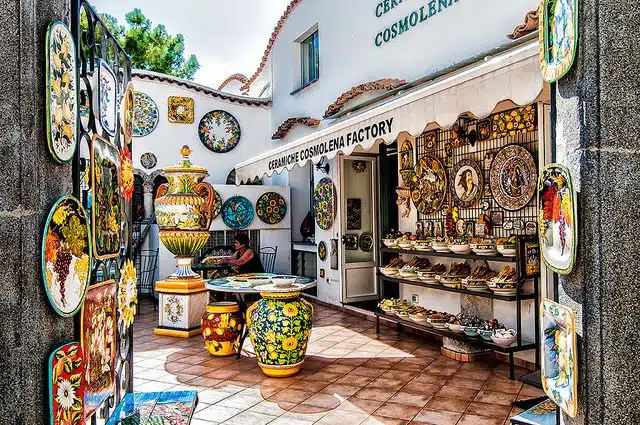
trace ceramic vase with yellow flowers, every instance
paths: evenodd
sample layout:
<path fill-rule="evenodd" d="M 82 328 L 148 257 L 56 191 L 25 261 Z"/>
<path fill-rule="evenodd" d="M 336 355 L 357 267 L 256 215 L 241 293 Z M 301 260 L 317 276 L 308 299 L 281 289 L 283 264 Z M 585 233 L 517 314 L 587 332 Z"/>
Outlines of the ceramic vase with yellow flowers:
<path fill-rule="evenodd" d="M 207 349 L 210 354 L 215 357 L 226 357 L 237 353 L 239 340 L 242 330 L 243 318 L 237 303 L 233 302 L 216 302 L 208 304 L 206 310 L 203 314 L 201 320 L 202 335 Z"/>
<path fill-rule="evenodd" d="M 314 310 L 313 306 L 299 296 L 299 292 L 274 292 L 272 293 L 261 293 L 262 299 L 258 301 L 249 308 L 246 315 L 250 338 L 260 367 L 265 375 L 272 377 L 288 377 L 297 374 L 303 365 L 309 339 L 311 333 Z"/>
<path fill-rule="evenodd" d="M 157 334 L 184 337 L 194 336 L 200 334 L 200 317 L 205 309 L 208 301 L 208 294 L 204 286 L 204 280 L 191 269 L 193 255 L 203 248 L 209 237 L 209 228 L 213 217 L 212 212 L 216 198 L 216 192 L 210 184 L 202 181 L 209 175 L 206 168 L 193 165 L 190 158 L 191 150 L 186 144 L 180 151 L 182 159 L 178 165 L 163 169 L 163 174 L 169 183 L 161 185 L 157 191 L 155 203 L 155 212 L 160 231 L 159 236 L 164 245 L 177 258 L 177 270 L 163 281 L 156 282 L 156 291 L 160 293 L 160 326 L 153 332 Z"/>

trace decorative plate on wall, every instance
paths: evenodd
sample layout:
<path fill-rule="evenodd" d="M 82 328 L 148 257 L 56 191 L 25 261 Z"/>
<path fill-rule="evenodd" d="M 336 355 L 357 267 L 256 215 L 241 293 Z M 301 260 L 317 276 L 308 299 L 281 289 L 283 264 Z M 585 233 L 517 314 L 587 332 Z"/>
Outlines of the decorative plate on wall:
<path fill-rule="evenodd" d="M 348 250 L 357 250 L 358 246 L 359 238 L 357 234 L 347 234 L 345 235 L 344 236 L 344 241 L 345 249 Z"/>
<path fill-rule="evenodd" d="M 226 111 L 218 110 L 213 110 L 204 115 L 199 124 L 199 136 L 201 141 L 205 147 L 213 152 L 220 153 L 225 153 L 230 151 L 236 147 L 240 140 L 241 136 L 241 130 L 238 122 L 235 117 Z"/>
<path fill-rule="evenodd" d="M 49 361 L 49 371 L 48 375 L 50 387 L 49 394 L 49 400 L 52 425 L 61 425 L 65 424 L 78 425 L 85 425 L 84 399 L 85 391 L 85 367 L 82 346 L 77 342 L 72 342 L 59 347 L 50 354 Z"/>
<path fill-rule="evenodd" d="M 415 167 L 415 174 L 412 179 L 411 184 L 411 198 L 418 211 L 423 214 L 431 214 L 437 212 L 441 207 L 445 199 L 447 188 L 447 178 L 446 171 L 441 161 L 437 158 L 431 155 L 426 155 L 419 159 Z"/>
<path fill-rule="evenodd" d="M 82 345 L 85 361 L 85 411 L 86 417 L 93 415 L 104 402 L 113 394 L 115 387 L 115 381 L 116 333 L 116 280 L 109 280 L 90 287 L 82 309 L 81 328 Z"/>
<path fill-rule="evenodd" d="M 134 118 L 135 90 L 132 82 L 130 81 L 127 85 L 124 94 L 121 107 L 121 119 L 124 136 L 126 144 L 130 144 L 132 140 L 134 129 Z"/>
<path fill-rule="evenodd" d="M 499 113 L 491 116 L 492 133 L 491 138 L 493 139 L 510 136 L 514 136 L 517 134 L 524 134 L 536 130 L 537 126 L 537 111 L 535 105 L 530 105 L 525 107 L 517 108 Z"/>
<path fill-rule="evenodd" d="M 454 204 L 462 208 L 467 208 L 476 204 L 481 198 L 484 185 L 484 178 L 482 169 L 478 163 L 469 159 L 463 159 L 453 166 L 451 171 L 450 180 L 450 188 L 452 192 Z"/>
<path fill-rule="evenodd" d="M 141 165 L 146 169 L 153 169 L 157 164 L 157 158 L 153 153 L 149 152 L 148 152 L 141 155 L 140 160 Z"/>
<path fill-rule="evenodd" d="M 124 326 L 125 328 L 129 328 L 133 322 L 137 309 L 138 298 L 137 295 L 137 272 L 132 260 L 126 259 L 123 265 L 120 276 L 120 281 L 118 285 L 118 309 L 120 321 Z"/>
<path fill-rule="evenodd" d="M 78 95 L 77 68 L 75 46 L 72 35 L 67 26 L 59 21 L 54 21 L 49 25 L 46 36 L 46 114 L 48 148 L 53 157 L 57 162 L 66 163 L 72 159 L 76 151 L 77 143 Z"/>
<path fill-rule="evenodd" d="M 115 75 L 105 60 L 99 59 L 98 62 L 97 83 L 98 91 L 97 102 L 98 120 L 103 130 L 111 136 L 115 136 L 117 127 L 117 83 Z"/>
<path fill-rule="evenodd" d="M 326 261 L 328 252 L 327 245 L 324 241 L 320 241 L 318 245 L 318 255 L 320 260 L 322 261 Z"/>
<path fill-rule="evenodd" d="M 213 220 L 217 218 L 220 214 L 222 209 L 222 201 L 220 195 L 216 190 L 215 192 L 215 198 L 213 206 L 211 212 L 211 220 Z"/>
<path fill-rule="evenodd" d="M 321 179 L 316 186 L 314 191 L 313 206 L 314 214 L 316 222 L 322 230 L 328 230 L 332 227 L 336 212 L 336 198 L 337 198 L 335 186 L 330 178 L 325 177 Z"/>
<path fill-rule="evenodd" d="M 187 124 L 192 124 L 194 121 L 194 99 L 189 97 L 168 96 L 168 121 L 172 123 Z"/>
<path fill-rule="evenodd" d="M 251 224 L 254 216 L 254 212 L 252 204 L 247 198 L 240 196 L 233 196 L 224 202 L 222 209 L 222 218 L 225 225 L 235 230 L 240 230 L 245 228 Z"/>
<path fill-rule="evenodd" d="M 361 250 L 365 252 L 369 252 L 373 251 L 374 242 L 372 233 L 368 232 L 367 232 L 360 234 L 359 242 L 359 246 Z"/>
<path fill-rule="evenodd" d="M 541 379 L 544 390 L 549 398 L 571 417 L 575 417 L 577 413 L 577 376 L 578 370 L 576 346 L 577 342 L 575 317 L 573 311 L 567 307 L 556 303 L 548 299 L 543 299 L 540 308 L 541 312 L 542 346 Z"/>
<path fill-rule="evenodd" d="M 132 159 L 132 155 L 126 143 L 125 146 L 120 149 L 120 168 L 121 172 L 120 185 L 120 190 L 122 198 L 128 201 L 132 199 L 133 194 L 134 190 L 134 177 Z"/>
<path fill-rule="evenodd" d="M 511 144 L 503 147 L 493 159 L 490 170 L 490 184 L 491 192 L 496 202 L 504 209 L 512 211 L 520 210 L 526 206 L 532 198 L 535 192 L 538 178 L 536 165 L 533 157 L 530 152 L 520 145 Z"/>
<path fill-rule="evenodd" d="M 259 197 L 256 203 L 256 213 L 259 219 L 265 223 L 273 225 L 279 223 L 285 218 L 287 210 L 287 205 L 285 199 L 279 194 L 275 192 L 267 192 Z"/>
<path fill-rule="evenodd" d="M 159 112 L 156 104 L 150 96 L 140 92 L 135 92 L 134 99 L 134 120 L 133 137 L 143 137 L 148 135 L 153 132 L 157 125 L 159 120 Z"/>
<path fill-rule="evenodd" d="M 548 267 L 557 273 L 566 275 L 570 273 L 575 263 L 578 238 L 576 227 L 576 207 L 571 175 L 568 169 L 560 164 L 549 164 L 542 171 L 538 185 L 538 212 L 539 242 L 543 260 Z"/>
<path fill-rule="evenodd" d="M 83 304 L 89 284 L 91 264 L 91 244 L 89 238 L 89 226 L 86 212 L 78 200 L 71 196 L 63 196 L 53 206 L 46 221 L 42 246 L 42 261 L 43 281 L 47 295 L 55 311 L 60 315 L 66 317 L 73 316 Z"/>
<path fill-rule="evenodd" d="M 346 203 L 347 217 L 347 230 L 360 230 L 361 228 L 362 216 L 361 199 L 355 198 L 348 198 Z"/>
<path fill-rule="evenodd" d="M 577 50 L 578 26 L 578 0 L 544 0 L 539 13 L 539 38 L 541 70 L 543 79 L 550 83 L 558 81 L 570 70 L 574 62 Z"/>
<path fill-rule="evenodd" d="M 91 187 L 92 228 L 93 252 L 95 258 L 100 259 L 113 258 L 119 256 L 121 245 L 120 235 L 121 205 L 119 182 L 120 155 L 118 150 L 110 143 L 98 135 L 94 135 L 91 145 L 91 176 L 92 180 Z"/>

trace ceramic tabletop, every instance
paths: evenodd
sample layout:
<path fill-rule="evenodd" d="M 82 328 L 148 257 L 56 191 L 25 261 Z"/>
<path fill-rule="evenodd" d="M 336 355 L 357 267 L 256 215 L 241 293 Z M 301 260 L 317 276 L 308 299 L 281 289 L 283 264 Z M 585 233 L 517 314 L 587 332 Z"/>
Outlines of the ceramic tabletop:
<path fill-rule="evenodd" d="M 295 283 L 288 287 L 282 287 L 271 284 L 265 284 L 252 286 L 250 283 L 241 281 L 234 281 L 233 277 L 227 277 L 209 280 L 206 284 L 206 288 L 212 291 L 220 292 L 245 293 L 276 292 L 276 293 L 280 292 L 284 293 L 289 292 L 299 292 L 316 286 L 317 281 L 313 279 L 300 276 L 298 276 Z M 274 274 L 273 276 L 278 276 Z"/>

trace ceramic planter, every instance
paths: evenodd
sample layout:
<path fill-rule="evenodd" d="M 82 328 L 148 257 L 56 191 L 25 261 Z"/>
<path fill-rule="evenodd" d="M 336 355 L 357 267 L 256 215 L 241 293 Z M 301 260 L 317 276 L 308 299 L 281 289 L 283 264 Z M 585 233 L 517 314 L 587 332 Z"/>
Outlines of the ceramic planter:
<path fill-rule="evenodd" d="M 190 158 L 191 150 L 185 145 L 181 150 L 183 158 L 179 165 L 166 168 L 163 171 L 169 183 L 161 185 L 158 189 L 155 204 L 156 217 L 160 231 L 159 237 L 168 250 L 174 254 L 178 261 L 178 267 L 175 273 L 168 277 L 169 280 L 199 280 L 199 276 L 191 270 L 191 263 L 193 254 L 203 248 L 209 237 L 209 228 L 212 218 L 212 212 L 216 198 L 216 192 L 210 184 L 202 181 L 209 175 L 205 168 L 192 165 Z"/>
<path fill-rule="evenodd" d="M 215 357 L 224 357 L 237 354 L 238 344 L 242 329 L 243 318 L 239 310 L 238 304 L 234 302 L 218 302 L 209 304 L 201 319 L 202 335 L 204 339 L 206 348 L 211 355 Z"/>
<path fill-rule="evenodd" d="M 263 298 L 247 309 L 247 326 L 249 326 L 249 333 L 259 365 L 265 375 L 272 377 L 288 377 L 297 374 L 300 370 L 303 364 L 308 343 L 311 332 L 314 309 L 311 304 L 300 298 L 298 291 L 260 294 Z"/>

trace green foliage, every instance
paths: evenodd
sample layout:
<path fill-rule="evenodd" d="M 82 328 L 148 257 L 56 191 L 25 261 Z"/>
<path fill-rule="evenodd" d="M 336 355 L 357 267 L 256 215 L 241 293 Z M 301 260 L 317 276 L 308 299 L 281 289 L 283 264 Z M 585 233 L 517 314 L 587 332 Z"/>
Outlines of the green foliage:
<path fill-rule="evenodd" d="M 168 33 L 164 25 L 158 25 L 154 27 L 151 21 L 147 19 L 140 9 L 136 8 L 125 15 L 128 26 L 121 25 L 116 18 L 108 14 L 101 14 L 102 19 L 111 33 L 117 38 L 121 45 L 130 57 L 134 69 L 148 70 L 175 76 L 181 78 L 192 80 L 200 65 L 195 55 L 191 55 L 187 60 L 184 55 L 184 38 L 182 34 L 173 35 Z"/>

